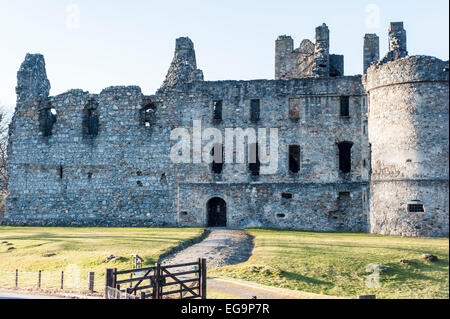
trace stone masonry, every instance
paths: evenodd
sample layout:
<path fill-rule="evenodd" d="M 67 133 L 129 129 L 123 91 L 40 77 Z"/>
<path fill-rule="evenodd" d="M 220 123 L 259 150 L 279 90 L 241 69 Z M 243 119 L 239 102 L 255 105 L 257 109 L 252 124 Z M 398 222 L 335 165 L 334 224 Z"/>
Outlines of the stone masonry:
<path fill-rule="evenodd" d="M 47 78 L 43 55 L 28 53 L 18 73 L 17 104 L 10 127 L 8 156 L 9 190 L 4 225 L 55 226 L 209 226 L 215 207 L 211 211 L 212 200 L 224 202 L 219 210 L 230 228 L 264 227 L 318 231 L 350 231 L 412 236 L 448 236 L 448 87 L 448 63 L 429 57 L 408 57 L 406 49 L 406 34 L 401 23 L 393 23 L 390 28 L 390 52 L 380 61 L 377 35 L 366 35 L 364 41 L 364 75 L 344 76 L 344 56 L 329 54 L 329 30 L 325 23 L 316 29 L 316 41 L 303 40 L 299 48 L 295 50 L 291 36 L 280 36 L 275 43 L 275 80 L 227 81 L 204 81 L 203 72 L 197 68 L 194 46 L 188 37 L 177 39 L 174 57 L 163 85 L 154 95 L 145 96 L 137 86 L 107 88 L 98 94 L 75 90 L 49 97 L 50 84 Z M 278 165 L 274 174 L 258 174 L 247 160 L 243 163 L 225 161 L 218 172 L 211 163 L 176 163 L 171 160 L 171 150 L 176 142 L 170 137 L 174 129 L 185 128 L 193 135 L 194 120 L 204 128 L 214 127 L 224 135 L 227 128 L 278 129 Z M 202 139 L 202 147 L 210 140 Z M 188 155 L 195 158 L 195 150 Z"/>

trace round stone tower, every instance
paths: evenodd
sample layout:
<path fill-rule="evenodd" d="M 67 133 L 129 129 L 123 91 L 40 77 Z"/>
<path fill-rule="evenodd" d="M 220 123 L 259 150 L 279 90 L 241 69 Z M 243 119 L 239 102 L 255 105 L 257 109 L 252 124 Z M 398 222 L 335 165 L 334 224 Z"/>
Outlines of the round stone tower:
<path fill-rule="evenodd" d="M 449 64 L 434 57 L 422 56 L 408 56 L 397 58 L 391 51 L 384 60 L 370 66 L 363 80 L 368 96 L 368 116 L 369 142 L 371 147 L 370 233 L 407 236 L 448 236 L 449 232 L 449 161 Z"/>

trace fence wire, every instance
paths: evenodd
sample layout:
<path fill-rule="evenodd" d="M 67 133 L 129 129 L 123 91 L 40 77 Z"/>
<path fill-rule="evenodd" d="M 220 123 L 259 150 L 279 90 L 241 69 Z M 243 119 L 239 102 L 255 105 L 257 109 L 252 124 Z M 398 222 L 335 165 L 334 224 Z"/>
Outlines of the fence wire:
<path fill-rule="evenodd" d="M 5 288 L 39 289 L 46 290 L 56 290 L 84 292 L 89 292 L 89 273 L 69 272 L 64 272 L 63 274 L 59 272 L 41 271 L 39 280 L 39 272 L 27 272 L 18 270 L 17 275 L 15 271 L 5 272 L 0 272 L 0 287 Z M 104 274 L 94 274 L 94 292 L 104 292 Z"/>

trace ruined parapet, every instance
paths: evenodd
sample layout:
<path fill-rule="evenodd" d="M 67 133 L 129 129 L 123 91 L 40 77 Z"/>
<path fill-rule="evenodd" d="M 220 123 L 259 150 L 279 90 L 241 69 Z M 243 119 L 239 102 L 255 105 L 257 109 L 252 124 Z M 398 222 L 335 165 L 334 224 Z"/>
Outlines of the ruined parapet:
<path fill-rule="evenodd" d="M 275 79 L 280 80 L 280 79 L 287 80 L 294 78 L 299 78 L 310 77 L 312 74 L 312 68 L 314 53 L 314 45 L 310 40 L 306 39 L 301 42 L 300 47 L 294 50 L 293 39 L 289 36 L 284 35 L 277 38 L 275 46 Z"/>
<path fill-rule="evenodd" d="M 314 50 L 315 46 L 310 40 L 304 39 L 301 43 L 299 48 L 294 51 L 296 56 L 296 69 L 297 73 L 296 76 L 297 78 L 310 77 L 312 76 L 312 70 L 314 59 Z"/>
<path fill-rule="evenodd" d="M 381 65 L 386 63 L 392 61 L 408 56 L 407 47 L 406 31 L 403 26 L 403 22 L 391 22 L 389 28 L 389 51 L 378 64 Z"/>
<path fill-rule="evenodd" d="M 275 45 L 275 80 L 288 80 L 296 78 L 319 77 L 331 77 L 344 76 L 344 55 L 329 54 L 329 28 L 324 24 L 316 28 L 316 44 L 312 43 L 310 40 L 306 39 L 302 41 L 299 48 L 294 49 L 293 39 L 289 36 L 284 35 L 277 38 Z"/>
<path fill-rule="evenodd" d="M 175 54 L 165 80 L 161 88 L 167 87 L 171 87 L 179 84 L 188 83 L 195 81 L 203 81 L 203 72 L 197 68 L 194 46 L 193 42 L 187 37 L 181 37 L 176 40 Z"/>
<path fill-rule="evenodd" d="M 9 126 L 9 133 L 10 139 L 16 132 L 16 128 L 26 126 L 31 130 L 41 131 L 43 136 L 49 136 L 56 120 L 54 114 L 52 114 L 49 99 L 50 83 L 47 77 L 44 57 L 40 54 L 29 54 L 28 52 L 17 74 L 17 84 L 16 88 L 17 100 L 15 111 Z M 38 119 L 32 125 L 28 124 L 32 118 Z M 8 155 L 11 151 L 11 142 L 8 146 Z"/>
<path fill-rule="evenodd" d="M 367 73 L 362 79 L 368 95 L 369 110 L 368 115 L 369 139 L 371 146 L 371 167 L 370 228 L 372 233 L 408 236 L 449 236 L 449 209 L 448 202 L 449 190 L 448 186 L 449 178 L 448 158 L 449 154 L 449 80 L 448 63 L 430 56 L 411 56 L 380 64 L 374 64 L 367 69 Z"/>
<path fill-rule="evenodd" d="M 393 51 L 395 52 L 399 55 L 398 59 L 407 55 L 407 46 L 406 31 L 405 31 L 403 26 L 403 22 L 391 22 L 389 28 L 389 51 Z"/>
<path fill-rule="evenodd" d="M 312 75 L 315 77 L 328 77 L 330 72 L 330 62 L 329 47 L 330 43 L 329 38 L 329 30 L 325 23 L 320 26 L 316 28 L 316 39 L 314 57 L 314 63 L 312 71 Z"/>
<path fill-rule="evenodd" d="M 18 97 L 18 103 L 31 99 L 38 99 L 43 100 L 49 97 L 50 83 L 47 77 L 44 57 L 40 54 L 27 54 L 17 74 L 17 82 L 16 93 Z"/>
<path fill-rule="evenodd" d="M 380 59 L 379 44 L 379 37 L 375 34 L 365 34 L 364 38 L 363 57 L 363 73 L 365 74 L 370 65 Z"/>
<path fill-rule="evenodd" d="M 284 35 L 280 36 L 276 39 L 275 46 L 275 80 L 283 79 L 287 79 L 291 76 L 293 67 L 293 39 L 289 36 Z"/>

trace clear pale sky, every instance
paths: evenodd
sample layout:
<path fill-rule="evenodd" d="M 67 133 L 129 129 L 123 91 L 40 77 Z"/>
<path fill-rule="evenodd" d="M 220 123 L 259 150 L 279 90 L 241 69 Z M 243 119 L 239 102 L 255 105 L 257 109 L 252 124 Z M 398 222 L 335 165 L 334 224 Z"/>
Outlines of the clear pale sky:
<path fill-rule="evenodd" d="M 362 70 L 362 39 L 365 33 L 376 33 L 380 36 L 381 56 L 387 52 L 387 29 L 390 21 L 404 21 L 408 39 L 409 54 L 432 55 L 447 61 L 449 54 L 449 0 L 368 0 L 317 1 L 285 0 L 235 0 L 219 1 L 213 0 L 157 1 L 131 0 L 127 1 L 101 0 L 0 0 L 0 103 L 12 110 L 15 103 L 16 73 L 27 52 L 44 54 L 51 87 L 51 95 L 56 95 L 76 87 L 96 94 L 110 85 L 139 85 L 145 94 L 153 94 L 162 83 L 173 56 L 175 39 L 181 36 L 188 36 L 194 41 L 198 67 L 203 70 L 206 80 L 221 80 L 272 79 L 274 75 L 274 42 L 278 35 L 292 35 L 296 48 L 305 37 L 314 40 L 315 27 L 325 22 L 330 28 L 331 52 L 345 55 L 345 75 L 361 74 Z"/>

